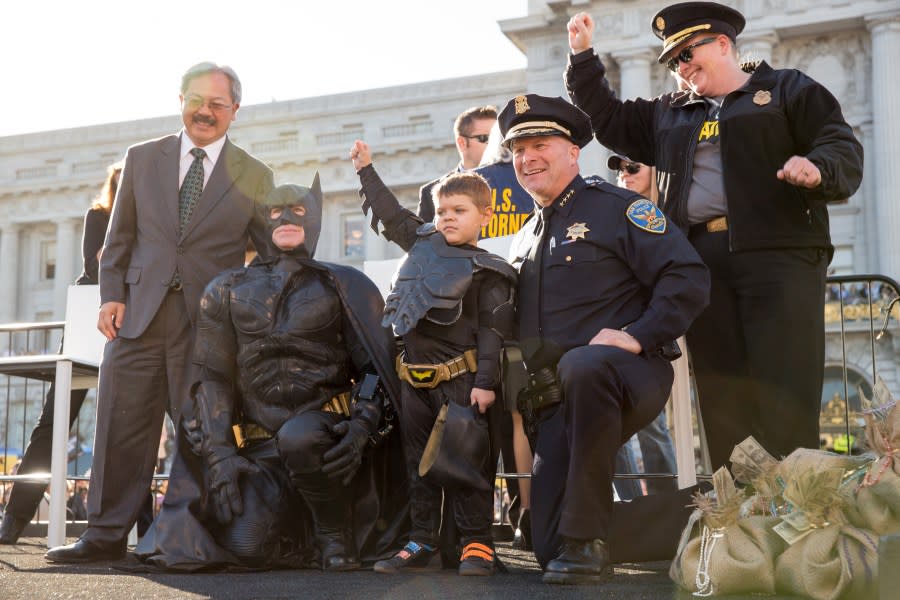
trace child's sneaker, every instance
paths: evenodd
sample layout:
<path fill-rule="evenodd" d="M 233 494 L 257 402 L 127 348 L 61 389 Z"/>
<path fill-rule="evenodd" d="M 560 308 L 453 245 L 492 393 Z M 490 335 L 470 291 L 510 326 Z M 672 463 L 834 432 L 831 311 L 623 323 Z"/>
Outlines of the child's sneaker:
<path fill-rule="evenodd" d="M 463 550 L 458 571 L 459 575 L 464 576 L 488 576 L 493 575 L 495 571 L 494 558 L 494 549 L 484 544 L 473 542 L 466 545 Z"/>
<path fill-rule="evenodd" d="M 424 544 L 419 544 L 413 541 L 409 541 L 397 554 L 390 558 L 376 562 L 373 569 L 377 573 L 395 573 L 401 570 L 407 570 L 422 569 L 426 568 L 433 557 L 437 555 L 437 548 Z"/>

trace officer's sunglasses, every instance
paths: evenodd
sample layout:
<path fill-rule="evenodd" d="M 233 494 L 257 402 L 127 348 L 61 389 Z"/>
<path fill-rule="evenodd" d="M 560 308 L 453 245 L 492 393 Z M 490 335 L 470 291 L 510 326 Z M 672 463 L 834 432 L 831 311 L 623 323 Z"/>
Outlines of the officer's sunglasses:
<path fill-rule="evenodd" d="M 693 58 L 693 50 L 698 47 L 704 45 L 714 42 L 718 38 L 714 37 L 710 37 L 685 47 L 676 55 L 667 61 L 667 68 L 673 72 L 677 72 L 679 64 L 679 61 L 685 63 L 690 63 Z"/>
<path fill-rule="evenodd" d="M 619 175 L 624 171 L 632 175 L 637 174 L 641 169 L 641 165 L 637 163 L 629 163 L 625 164 L 621 164 L 618 170 Z"/>
<path fill-rule="evenodd" d="M 489 139 L 489 134 L 480 134 L 478 135 L 462 135 L 462 137 L 469 139 L 474 139 L 483 144 L 487 143 Z"/>

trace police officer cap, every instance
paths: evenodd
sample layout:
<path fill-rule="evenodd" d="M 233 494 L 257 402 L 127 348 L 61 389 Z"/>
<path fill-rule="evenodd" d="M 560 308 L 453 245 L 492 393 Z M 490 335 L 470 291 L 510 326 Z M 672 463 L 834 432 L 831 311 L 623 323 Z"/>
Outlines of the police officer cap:
<path fill-rule="evenodd" d="M 658 59 L 660 63 L 665 62 L 664 58 L 674 48 L 695 35 L 702 33 L 726 34 L 734 41 L 745 25 L 745 17 L 735 9 L 713 2 L 683 2 L 669 6 L 659 11 L 653 19 L 651 26 L 654 34 L 663 41 L 663 49 Z"/>
<path fill-rule="evenodd" d="M 592 139 L 592 131 L 589 117 L 582 110 L 560 97 L 553 98 L 534 94 L 516 96 L 508 102 L 498 116 L 499 129 L 503 137 L 503 145 L 508 147 L 511 141 L 517 138 L 558 135 L 565 137 L 580 147 L 584 147 Z"/>

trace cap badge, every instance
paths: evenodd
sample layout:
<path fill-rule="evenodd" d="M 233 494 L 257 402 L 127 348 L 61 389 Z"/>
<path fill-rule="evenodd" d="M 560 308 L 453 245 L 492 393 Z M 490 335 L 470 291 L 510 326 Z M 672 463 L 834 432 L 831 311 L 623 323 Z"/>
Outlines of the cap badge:
<path fill-rule="evenodd" d="M 530 110 L 530 106 L 528 104 L 527 97 L 523 95 L 520 95 L 515 98 L 515 114 L 523 114 L 529 110 Z"/>
<path fill-rule="evenodd" d="M 772 98 L 771 92 L 767 90 L 759 90 L 754 94 L 753 98 L 753 102 L 760 106 L 764 106 L 770 103 Z"/>
<path fill-rule="evenodd" d="M 661 31 L 665 29 L 666 23 L 663 17 L 659 16 L 655 19 L 655 26 L 657 30 Z"/>
<path fill-rule="evenodd" d="M 653 204 L 648 199 L 642 198 L 632 203 L 626 210 L 626 216 L 629 221 L 638 228 L 648 232 L 660 234 L 665 233 L 667 223 L 666 218 L 659 208 Z"/>
<path fill-rule="evenodd" d="M 570 241 L 574 241 L 578 239 L 586 239 L 585 234 L 590 231 L 590 230 L 585 223 L 575 223 L 568 227 L 566 231 L 566 236 Z"/>

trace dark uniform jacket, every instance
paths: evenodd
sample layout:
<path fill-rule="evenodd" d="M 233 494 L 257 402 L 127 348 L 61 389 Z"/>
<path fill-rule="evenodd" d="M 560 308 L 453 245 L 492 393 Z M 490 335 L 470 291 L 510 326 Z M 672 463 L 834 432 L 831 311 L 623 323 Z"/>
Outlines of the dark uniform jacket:
<path fill-rule="evenodd" d="M 838 102 L 827 89 L 797 70 L 774 70 L 763 61 L 744 87 L 726 96 L 718 119 L 724 182 L 729 222 L 728 233 L 732 250 L 798 247 L 831 248 L 826 203 L 848 199 L 860 185 L 863 169 L 863 150 L 843 116 Z M 606 146 L 637 161 L 656 166 L 661 206 L 669 217 L 682 229 L 688 226 L 686 206 L 698 136 L 707 115 L 707 106 L 703 99 L 689 91 L 664 94 L 655 99 L 619 100 L 608 84 L 605 67 L 591 49 L 570 57 L 565 82 L 573 102 L 590 115 L 596 139 Z M 804 189 L 777 179 L 776 173 L 792 155 L 805 156 L 821 170 L 822 184 L 814 189 Z"/>
<path fill-rule="evenodd" d="M 529 340 L 542 339 L 543 353 L 539 362 L 555 362 L 565 351 L 587 344 L 602 328 L 623 329 L 636 338 L 645 352 L 654 352 L 682 335 L 708 302 L 709 280 L 708 270 L 683 234 L 664 220 L 644 224 L 643 216 L 654 214 L 663 217 L 648 200 L 637 194 L 597 178 L 586 180 L 578 175 L 554 202 L 549 215 L 540 272 L 533 271 L 534 260 L 529 257 L 536 227 L 543 217 L 537 216 L 530 219 L 516 237 L 511 250 L 513 265 L 520 270 L 518 312 L 519 334 L 527 364 L 534 347 Z M 637 224 L 625 215 L 629 209 L 637 212 Z M 530 371 L 546 365 L 528 364 Z"/>

